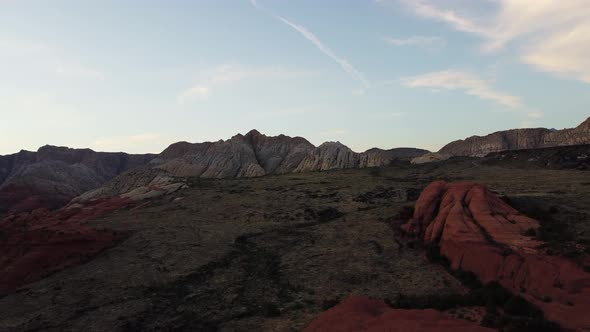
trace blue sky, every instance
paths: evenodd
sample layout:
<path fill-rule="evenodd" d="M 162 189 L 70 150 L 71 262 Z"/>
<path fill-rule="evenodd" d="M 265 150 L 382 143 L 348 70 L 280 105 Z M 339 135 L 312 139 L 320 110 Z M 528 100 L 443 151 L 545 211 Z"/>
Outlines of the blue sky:
<path fill-rule="evenodd" d="M 45 144 L 92 148 L 101 151 L 158 152 L 173 142 L 184 140 L 194 142 L 223 139 L 254 128 L 269 135 L 283 134 L 306 137 L 314 144 L 337 139 L 359 152 L 372 147 L 388 148 L 410 146 L 436 150 L 451 140 L 518 127 L 574 127 L 590 116 L 590 4 L 585 0 L 321 0 L 214 0 L 170 1 L 134 0 L 68 1 L 0 0 L 0 154 L 14 153 L 22 149 L 34 150 Z"/>

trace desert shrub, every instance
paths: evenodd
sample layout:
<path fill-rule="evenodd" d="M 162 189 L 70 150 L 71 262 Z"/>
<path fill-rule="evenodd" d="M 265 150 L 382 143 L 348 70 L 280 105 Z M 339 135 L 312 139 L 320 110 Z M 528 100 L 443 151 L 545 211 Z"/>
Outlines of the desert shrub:
<path fill-rule="evenodd" d="M 280 310 L 276 304 L 272 303 L 266 303 L 262 306 L 261 310 L 264 316 L 267 317 L 276 317 L 280 316 L 281 313 Z"/>
<path fill-rule="evenodd" d="M 440 254 L 440 248 L 439 246 L 435 244 L 430 244 L 426 249 L 426 256 L 428 260 L 432 263 L 435 263 L 440 264 L 446 267 L 449 267 L 450 265 L 449 259 Z"/>
<path fill-rule="evenodd" d="M 514 316 L 538 317 L 542 317 L 543 313 L 528 302 L 523 298 L 519 296 L 512 296 L 506 302 L 503 307 L 504 311 L 508 314 Z"/>
<path fill-rule="evenodd" d="M 494 328 L 498 326 L 498 317 L 497 315 L 493 313 L 487 312 L 483 317 L 480 323 L 481 326 L 485 327 Z"/>
<path fill-rule="evenodd" d="M 452 294 L 444 295 L 434 294 L 426 296 L 411 296 L 400 294 L 396 300 L 392 305 L 394 308 L 407 309 L 424 309 L 431 308 L 443 311 L 459 307 L 465 305 L 465 299 L 462 295 L 456 294 Z"/>
<path fill-rule="evenodd" d="M 405 222 L 409 220 L 413 217 L 414 213 L 414 207 L 412 206 L 403 206 L 399 211 L 397 215 L 395 216 L 395 220 L 397 220 Z"/>
<path fill-rule="evenodd" d="M 528 228 L 524 233 L 525 236 L 528 236 L 535 237 L 537 234 L 536 230 L 533 228 Z"/>
<path fill-rule="evenodd" d="M 421 189 L 415 188 L 410 188 L 406 190 L 407 200 L 410 201 L 416 201 L 419 197 L 422 191 Z"/>
<path fill-rule="evenodd" d="M 369 174 L 372 176 L 378 177 L 381 176 L 381 168 L 375 167 L 369 169 Z"/>

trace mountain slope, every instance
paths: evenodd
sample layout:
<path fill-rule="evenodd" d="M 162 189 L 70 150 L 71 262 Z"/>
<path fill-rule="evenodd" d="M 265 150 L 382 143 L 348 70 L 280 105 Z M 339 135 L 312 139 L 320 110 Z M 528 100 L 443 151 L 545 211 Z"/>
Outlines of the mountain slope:
<path fill-rule="evenodd" d="M 543 128 L 521 129 L 516 129 L 497 132 L 484 136 L 473 136 L 466 139 L 452 142 L 443 147 L 439 152 L 441 155 L 483 157 L 489 153 L 494 152 L 513 150 L 528 149 L 559 146 L 585 144 L 590 144 L 590 117 L 585 122 L 575 128 L 559 130 L 552 130 Z"/>
<path fill-rule="evenodd" d="M 43 146 L 36 152 L 24 151 L 14 154 L 0 157 L 0 214 L 27 211 L 42 207 L 53 209 L 61 206 L 82 193 L 100 186 L 125 171 L 148 163 L 155 155 L 131 155 L 123 153 L 108 153 L 98 152 L 88 149 L 72 149 L 63 147 Z"/>
<path fill-rule="evenodd" d="M 71 149 L 62 147 L 44 146 L 36 152 L 22 151 L 14 155 L 0 156 L 0 215 L 7 212 L 16 213 L 43 207 L 52 209 L 60 207 L 76 197 L 83 201 L 132 193 L 135 198 L 145 197 L 155 190 L 174 189 L 182 185 L 178 178 L 194 177 L 209 178 L 234 178 L 255 177 L 267 175 L 335 169 L 374 167 L 386 165 L 395 159 L 408 159 L 424 154 L 426 150 L 407 148 L 386 150 L 372 149 L 363 153 L 357 153 L 340 143 L 326 143 L 316 147 L 304 138 L 281 135 L 277 136 L 266 136 L 253 129 L 245 135 L 239 134 L 228 140 L 198 143 L 179 142 L 171 145 L 158 155 L 130 155 L 122 153 L 100 153 L 87 149 Z"/>
<path fill-rule="evenodd" d="M 278 136 L 266 136 L 253 129 L 245 135 L 239 134 L 225 141 L 198 143 L 193 144 L 185 142 L 175 143 L 162 152 L 159 157 L 150 162 L 157 168 L 164 170 L 173 176 L 194 176 L 210 178 L 252 177 L 274 174 L 280 174 L 335 169 L 375 167 L 386 165 L 395 159 L 409 159 L 423 154 L 429 151 L 419 149 L 405 148 L 387 150 L 373 149 L 358 154 L 339 142 L 328 142 L 316 147 L 305 139 L 300 137 Z"/>
<path fill-rule="evenodd" d="M 297 137 L 293 138 L 283 135 L 272 137 L 260 134 L 256 129 L 244 135 L 239 134 L 225 141 L 198 143 L 193 144 L 185 142 L 175 143 L 162 152 L 160 156 L 151 163 L 162 169 L 176 176 L 195 176 L 207 178 L 252 177 L 270 174 L 280 174 L 292 172 L 307 154 L 314 149 L 313 145 L 303 138 Z"/>
<path fill-rule="evenodd" d="M 408 160 L 429 151 L 411 148 L 403 148 L 387 150 L 373 149 L 358 154 L 339 142 L 328 142 L 316 147 L 304 138 L 281 135 L 277 136 L 266 136 L 253 129 L 245 135 L 238 134 L 224 141 L 197 143 L 180 142 L 172 144 L 146 166 L 124 173 L 98 189 L 86 193 L 76 199 L 81 202 L 95 199 L 121 195 L 128 196 L 131 191 L 145 192 L 154 187 L 161 188 L 171 186 L 175 189 L 187 177 L 214 178 L 246 178 L 277 174 L 300 173 L 302 172 L 385 166 L 397 159 Z"/>

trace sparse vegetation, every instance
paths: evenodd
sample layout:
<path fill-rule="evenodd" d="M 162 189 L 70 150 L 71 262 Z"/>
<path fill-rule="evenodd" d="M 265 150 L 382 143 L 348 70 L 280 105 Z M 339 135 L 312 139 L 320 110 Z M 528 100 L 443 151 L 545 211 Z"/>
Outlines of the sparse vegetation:
<path fill-rule="evenodd" d="M 17 330 L 39 329 L 43 321 L 29 323 L 25 318 L 33 314 L 57 322 L 55 329 L 79 330 L 78 322 L 95 319 L 97 310 L 108 307 L 112 314 L 94 324 L 99 327 L 116 326 L 122 330 L 269 330 L 273 326 L 290 326 L 302 331 L 313 317 L 337 304 L 352 293 L 387 300 L 389 304 L 396 307 L 457 309 L 470 304 L 487 308 L 482 324 L 507 331 L 555 331 L 555 325 L 544 320 L 533 308 L 494 283 L 484 285 L 471 273 L 463 271 L 445 271 L 431 263 L 449 264 L 436 247 L 428 247 L 395 231 L 395 226 L 412 218 L 414 201 L 429 182 L 439 179 L 485 182 L 490 188 L 509 196 L 518 210 L 527 205 L 540 206 L 556 223 L 567 223 L 566 231 L 576 243 L 583 245 L 589 231 L 580 234 L 590 219 L 584 217 L 590 194 L 590 186 L 579 184 L 590 181 L 590 173 L 568 171 L 522 170 L 483 166 L 475 168 L 470 157 L 439 164 L 412 166 L 406 164 L 380 168 L 380 176 L 368 176 L 368 170 L 346 170 L 234 180 L 191 179 L 191 187 L 174 194 L 182 199 L 172 203 L 168 197 L 156 199 L 142 208 L 121 210 L 87 224 L 130 234 L 128 239 L 115 248 L 98 256 L 90 257 L 86 264 L 60 272 L 29 286 L 31 291 L 23 291 L 0 298 L 0 308 L 3 313 L 0 323 L 10 320 Z M 54 299 L 59 299 L 63 310 L 49 312 L 44 309 L 54 306 Z M 74 311 L 82 307 L 77 320 L 70 320 L 65 312 Z M 563 246 L 554 235 L 554 252 L 561 255 Z M 64 275 L 68 281 L 58 291 L 53 288 Z M 477 319 L 470 313 L 460 313 L 464 319 Z M 542 195 L 558 189 L 567 194 Z M 462 293 L 464 286 L 470 288 L 466 295 Z"/>

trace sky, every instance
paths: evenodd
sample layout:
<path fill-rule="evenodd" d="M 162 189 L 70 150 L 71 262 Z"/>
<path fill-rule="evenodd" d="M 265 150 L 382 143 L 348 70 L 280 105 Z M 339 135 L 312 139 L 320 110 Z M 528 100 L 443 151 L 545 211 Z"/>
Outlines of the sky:
<path fill-rule="evenodd" d="M 11 154 L 23 149 L 33 151 L 46 144 L 136 153 L 159 152 L 176 141 L 198 142 L 223 140 L 255 128 L 267 135 L 303 136 L 318 146 L 325 141 L 339 141 L 360 152 L 370 148 L 419 147 L 435 151 L 450 141 L 501 130 L 526 127 L 573 128 L 590 116 L 590 2 L 586 0 L 125 0 L 0 0 L 0 154 Z"/>

